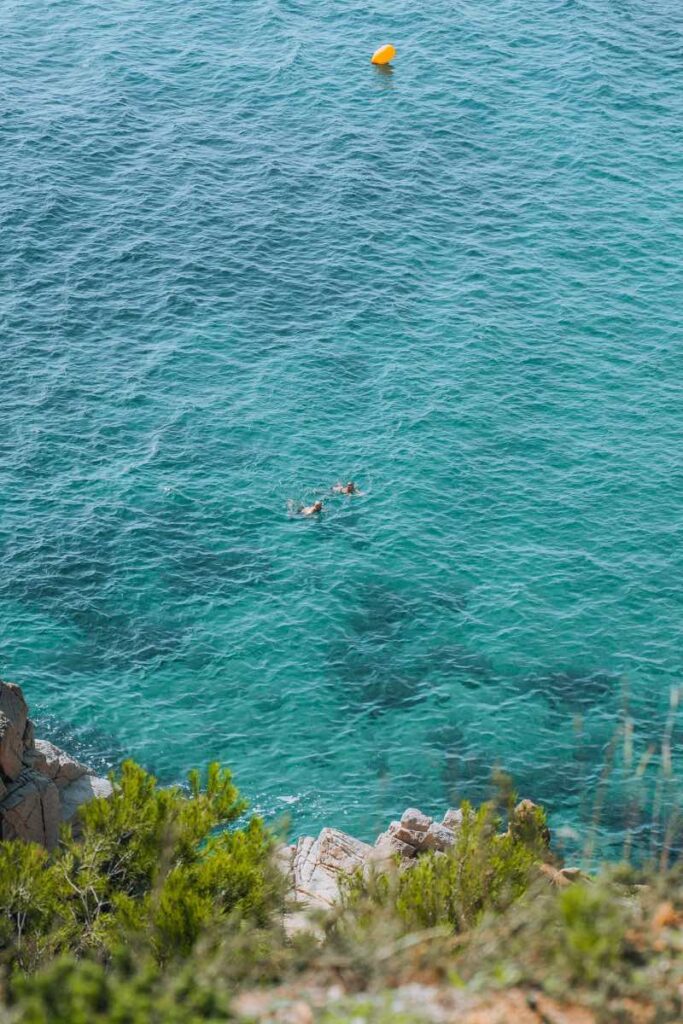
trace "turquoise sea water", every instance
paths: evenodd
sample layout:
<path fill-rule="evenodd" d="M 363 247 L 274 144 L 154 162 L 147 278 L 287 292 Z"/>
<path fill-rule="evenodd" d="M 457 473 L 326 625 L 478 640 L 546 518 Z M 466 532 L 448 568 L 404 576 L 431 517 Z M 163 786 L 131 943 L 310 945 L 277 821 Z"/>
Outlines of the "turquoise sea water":
<path fill-rule="evenodd" d="M 605 765 L 614 762 L 600 815 L 616 847 L 629 823 L 648 820 L 660 762 L 655 754 L 639 788 L 630 780 L 641 755 L 665 733 L 671 688 L 680 684 L 683 556 L 683 9 L 671 0 L 436 0 L 432 3 L 286 0 L 6 0 L 0 7 L 0 275 L 0 669 L 23 686 L 44 730 L 105 766 L 129 752 L 169 782 L 212 757 L 233 765 L 247 795 L 268 817 L 290 812 L 295 833 L 332 823 L 368 837 L 407 803 L 438 812 L 455 793 L 480 799 L 496 763 L 514 775 L 519 790 L 549 804 L 555 826 L 584 830 Z M 364 496 L 332 499 L 319 522 L 289 516 L 286 503 L 308 501 L 348 477 L 358 480 Z M 368 54 L 386 40 L 399 49 L 393 72 L 371 67 Z M 618 736 L 626 715 L 633 728 L 633 756 Z M 675 771 L 683 732 L 670 720 Z"/>

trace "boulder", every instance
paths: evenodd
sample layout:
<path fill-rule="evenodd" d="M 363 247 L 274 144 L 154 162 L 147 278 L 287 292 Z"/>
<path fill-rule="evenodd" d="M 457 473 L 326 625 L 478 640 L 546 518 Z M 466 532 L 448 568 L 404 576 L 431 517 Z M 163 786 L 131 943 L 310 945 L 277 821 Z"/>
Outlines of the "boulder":
<path fill-rule="evenodd" d="M 5 712 L 0 711 L 0 771 L 8 779 L 12 781 L 18 779 L 23 767 L 23 759 L 24 748 L 22 738 L 24 725 L 20 732 L 15 724 Z"/>
<path fill-rule="evenodd" d="M 428 817 L 419 810 L 414 808 L 408 808 L 403 814 L 401 818 L 401 825 L 410 831 L 419 832 L 426 832 L 432 822 L 432 818 Z"/>
<path fill-rule="evenodd" d="M 48 741 L 44 740 L 35 740 L 35 751 L 33 768 L 52 780 L 60 789 L 89 773 L 86 767 Z"/>
<path fill-rule="evenodd" d="M 371 856 L 371 860 L 376 861 L 389 858 L 395 854 L 399 854 L 406 859 L 412 858 L 416 855 L 416 851 L 415 847 L 404 842 L 388 831 L 379 835 L 374 846 L 374 852 Z"/>
<path fill-rule="evenodd" d="M 317 838 L 303 837 L 297 843 L 292 865 L 294 896 L 308 907 L 330 908 L 339 897 L 339 879 L 344 874 L 350 874 L 363 866 L 372 850 L 371 846 L 335 829 L 325 827 Z"/>
<path fill-rule="evenodd" d="M 453 830 L 439 823 L 432 822 L 425 836 L 423 847 L 425 849 L 441 852 L 445 852 L 455 845 L 455 836 Z"/>
<path fill-rule="evenodd" d="M 57 788 L 53 782 L 32 769 L 23 768 L 18 778 L 8 787 L 5 795 L 0 804 L 0 819 L 2 823 L 2 839 L 21 839 L 25 841 L 38 843 L 50 849 L 56 845 L 58 838 L 60 818 L 59 795 Z"/>
<path fill-rule="evenodd" d="M 65 821 L 71 821 L 79 807 L 83 804 L 100 797 L 109 798 L 113 792 L 113 786 L 109 780 L 88 773 L 67 784 L 58 790 L 59 799 L 61 804 L 61 818 Z"/>
<path fill-rule="evenodd" d="M 459 808 L 450 808 L 443 817 L 442 824 L 446 827 L 455 831 L 462 825 L 463 817 L 463 811 Z"/>
<path fill-rule="evenodd" d="M 86 767 L 47 741 L 35 740 L 34 724 L 28 717 L 28 709 L 20 687 L 15 684 L 0 682 L 0 836 L 5 839 L 19 838 L 40 843 L 50 848 L 57 842 L 60 819 L 71 821 L 78 807 L 97 796 L 109 797 L 113 791 L 111 783 L 90 773 Z"/>
<path fill-rule="evenodd" d="M 411 847 L 415 850 L 419 850 L 423 848 L 425 838 L 428 831 L 418 831 L 407 828 L 403 823 L 394 821 L 389 826 L 387 832 L 389 836 L 398 841 Z"/>

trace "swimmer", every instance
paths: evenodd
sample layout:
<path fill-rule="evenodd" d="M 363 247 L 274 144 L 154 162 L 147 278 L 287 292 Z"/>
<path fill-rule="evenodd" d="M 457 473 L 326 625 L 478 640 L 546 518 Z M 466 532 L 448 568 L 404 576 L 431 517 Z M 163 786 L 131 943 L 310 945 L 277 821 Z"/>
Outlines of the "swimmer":
<path fill-rule="evenodd" d="M 299 508 L 299 514 L 306 516 L 312 516 L 319 513 L 323 510 L 323 504 L 322 500 L 316 500 L 313 504 Z"/>
<path fill-rule="evenodd" d="M 336 483 L 332 489 L 333 493 L 349 495 L 360 495 L 361 493 L 354 481 L 350 481 L 346 484 Z"/>

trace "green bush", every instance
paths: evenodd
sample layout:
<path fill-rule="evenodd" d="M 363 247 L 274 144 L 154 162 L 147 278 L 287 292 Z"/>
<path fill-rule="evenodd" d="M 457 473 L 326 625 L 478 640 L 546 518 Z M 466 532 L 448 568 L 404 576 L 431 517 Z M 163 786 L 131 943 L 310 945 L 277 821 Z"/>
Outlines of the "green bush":
<path fill-rule="evenodd" d="M 185 968 L 176 975 L 162 972 L 152 960 L 136 965 L 131 961 L 118 963 L 106 969 L 101 964 L 86 960 L 79 962 L 70 956 L 54 960 L 49 967 L 36 975 L 17 978 L 12 989 L 17 1003 L 13 1019 L 19 1024 L 212 1024 L 229 1019 L 225 1003 L 210 988 L 199 985 L 193 978 L 191 970 Z"/>
<path fill-rule="evenodd" d="M 22 967 L 30 968 L 52 947 L 49 938 L 52 925 L 64 911 L 70 897 L 68 885 L 60 869 L 50 862 L 47 852 L 42 847 L 17 841 L 0 842 L 0 948 L 5 952 L 5 960 L 13 956 Z"/>
<path fill-rule="evenodd" d="M 492 804 L 484 804 L 478 810 L 464 802 L 462 824 L 456 834 L 455 847 L 447 854 L 431 853 L 424 855 L 408 870 L 387 873 L 367 879 L 359 873 L 346 882 L 344 889 L 345 906 L 355 913 L 373 916 L 378 907 L 396 913 L 407 931 L 446 926 L 458 932 L 470 930 L 486 910 L 502 910 L 521 895 L 527 888 L 531 872 L 539 857 L 539 829 L 500 832 L 501 822 Z M 541 830 L 545 828 L 545 817 L 539 817 L 537 823 Z"/>
<path fill-rule="evenodd" d="M 206 927 L 230 915 L 245 916 L 261 926 L 282 902 L 282 881 L 271 863 L 272 841 L 259 819 L 254 818 L 243 828 L 226 831 L 246 810 L 228 771 L 211 764 L 203 784 L 198 771 L 190 774 L 188 792 L 179 787 L 159 788 L 153 776 L 131 761 L 124 762 L 111 799 L 95 799 L 80 811 L 80 838 L 76 839 L 68 828 L 63 829 L 61 846 L 50 858 L 41 848 L 18 842 L 0 842 L 0 937 L 5 963 L 29 970 L 57 953 L 90 954 L 104 960 L 124 945 L 134 943 L 160 963 L 188 953 Z"/>
<path fill-rule="evenodd" d="M 451 852 L 424 854 L 407 867 L 397 860 L 386 870 L 344 879 L 340 904 L 330 913 L 321 913 L 317 933 L 288 938 L 284 933 L 285 883 L 273 860 L 273 839 L 258 818 L 243 821 L 245 807 L 227 772 L 212 764 L 204 779 L 192 772 L 188 787 L 159 788 L 153 777 L 132 762 L 124 763 L 111 800 L 96 800 L 81 810 L 78 840 L 65 828 L 59 849 L 53 853 L 19 842 L 0 842 L 0 1019 L 11 1024 L 214 1024 L 231 1019 L 231 999 L 243 989 L 287 983 L 280 991 L 341 984 L 341 995 L 362 992 L 363 999 L 348 997 L 323 1012 L 322 1020 L 412 1021 L 421 1019 L 419 1010 L 389 998 L 390 989 L 413 981 L 487 991 L 518 985 L 566 1000 L 582 999 L 612 1021 L 616 998 L 654 1006 L 657 1021 L 676 1022 L 683 1016 L 683 872 L 614 871 L 570 886 L 558 872 L 538 872 L 538 861 L 547 857 L 548 832 L 543 812 L 528 802 L 503 804 L 509 823 L 505 832 L 493 803 L 476 809 L 466 803 Z"/>
<path fill-rule="evenodd" d="M 555 958 L 559 965 L 565 968 L 571 980 L 578 984 L 595 985 L 615 965 L 621 955 L 626 929 L 626 913 L 617 893 L 605 885 L 575 884 L 560 893 L 556 901 Z"/>

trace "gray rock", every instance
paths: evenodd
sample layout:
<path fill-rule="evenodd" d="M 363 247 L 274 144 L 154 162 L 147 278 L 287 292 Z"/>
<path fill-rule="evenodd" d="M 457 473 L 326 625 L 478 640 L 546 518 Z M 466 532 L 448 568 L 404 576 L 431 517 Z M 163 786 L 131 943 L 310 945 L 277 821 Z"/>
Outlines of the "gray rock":
<path fill-rule="evenodd" d="M 48 741 L 42 740 L 36 740 L 35 747 L 34 768 L 52 780 L 60 789 L 89 773 L 86 767 Z"/>
<path fill-rule="evenodd" d="M 459 808 L 450 808 L 444 816 L 442 823 L 444 826 L 452 830 L 457 830 L 462 825 L 463 817 L 463 811 Z"/>
<path fill-rule="evenodd" d="M 109 798 L 114 791 L 110 781 L 92 774 L 85 774 L 58 790 L 59 798 L 61 805 L 61 816 L 64 821 L 71 821 L 79 808 L 83 804 L 100 797 Z"/>
<path fill-rule="evenodd" d="M 344 874 L 350 874 L 363 866 L 373 847 L 336 829 L 324 828 L 317 838 L 303 837 L 298 841 L 294 854 L 292 867 L 295 897 L 306 906 L 328 908 L 335 903 L 339 895 L 339 879 Z"/>
<path fill-rule="evenodd" d="M 16 781 L 8 787 L 6 795 L 0 804 L 0 817 L 2 821 L 2 839 L 18 839 L 43 845 L 48 849 L 52 849 L 58 841 L 60 814 L 58 790 L 52 781 L 31 769 L 24 768 Z"/>
<path fill-rule="evenodd" d="M 403 814 L 401 818 L 401 824 L 407 829 L 411 831 L 426 832 L 432 822 L 432 818 L 428 817 L 419 810 L 414 808 L 408 808 Z"/>
<path fill-rule="evenodd" d="M 22 739 L 24 725 L 20 732 L 15 724 L 6 713 L 0 710 L 0 770 L 6 778 L 13 781 L 18 778 L 24 766 L 22 761 L 24 750 Z"/>
<path fill-rule="evenodd" d="M 451 848 L 455 842 L 455 836 L 452 830 L 439 823 L 433 822 L 428 829 L 424 842 L 423 848 L 443 852 Z"/>

